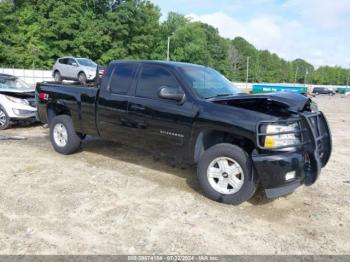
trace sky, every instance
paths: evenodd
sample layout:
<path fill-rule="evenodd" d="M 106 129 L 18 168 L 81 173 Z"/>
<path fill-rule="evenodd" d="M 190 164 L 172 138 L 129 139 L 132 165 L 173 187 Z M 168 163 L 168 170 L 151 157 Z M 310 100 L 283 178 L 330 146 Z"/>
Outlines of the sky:
<path fill-rule="evenodd" d="M 221 36 L 231 38 L 238 36 L 243 37 L 259 49 L 266 49 L 277 54 L 287 60 L 293 60 L 297 58 L 302 58 L 317 67 L 324 65 L 350 67 L 350 0 L 150 0 L 161 8 L 162 20 L 166 19 L 168 12 L 173 11 L 186 15 L 194 21 L 200 21 L 210 24 L 219 30 Z"/>

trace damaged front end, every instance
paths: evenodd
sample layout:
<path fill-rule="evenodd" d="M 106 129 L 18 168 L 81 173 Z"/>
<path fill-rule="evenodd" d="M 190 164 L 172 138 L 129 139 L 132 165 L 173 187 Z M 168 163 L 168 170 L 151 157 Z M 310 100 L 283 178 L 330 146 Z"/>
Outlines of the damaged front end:
<path fill-rule="evenodd" d="M 261 183 L 265 190 L 268 197 L 275 197 L 293 192 L 299 186 L 303 184 L 308 186 L 313 184 L 318 178 L 322 168 L 326 165 L 330 158 L 332 147 L 331 133 L 326 119 L 322 112 L 302 112 L 297 118 L 291 119 L 281 122 L 260 122 L 257 126 L 257 144 L 259 149 L 254 152 L 252 156 L 255 168 L 259 176 Z M 287 136 L 285 135 L 297 137 L 296 143 L 276 147 L 272 147 L 264 141 L 271 137 Z M 286 121 L 290 123 L 294 123 L 298 128 L 294 130 L 271 133 L 265 131 L 268 124 L 281 125 L 288 123 Z"/>
<path fill-rule="evenodd" d="M 214 101 L 228 105 L 247 109 L 273 116 L 271 121 L 259 121 L 256 126 L 256 148 L 252 154 L 252 158 L 256 172 L 262 185 L 265 190 L 267 197 L 275 197 L 287 194 L 292 192 L 301 185 L 311 186 L 318 178 L 321 170 L 328 162 L 332 151 L 332 146 L 331 133 L 326 119 L 323 113 L 319 111 L 316 104 L 310 99 L 304 96 L 298 94 L 285 93 L 253 96 L 241 96 L 228 100 Z"/>
<path fill-rule="evenodd" d="M 12 121 L 17 120 L 31 119 L 34 120 L 36 119 L 36 105 L 35 96 L 34 92 L 29 91 L 7 90 L 0 90 L 0 99 L 1 105 L 6 112 L 8 116 Z"/>

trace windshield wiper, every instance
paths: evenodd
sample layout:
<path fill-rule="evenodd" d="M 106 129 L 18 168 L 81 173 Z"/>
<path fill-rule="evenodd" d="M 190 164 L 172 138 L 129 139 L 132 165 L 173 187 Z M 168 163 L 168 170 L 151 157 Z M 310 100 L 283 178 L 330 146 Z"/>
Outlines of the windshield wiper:
<path fill-rule="evenodd" d="M 230 93 L 228 94 L 218 94 L 214 96 L 207 97 L 204 99 L 208 99 L 220 97 L 230 96 L 235 95 Z"/>

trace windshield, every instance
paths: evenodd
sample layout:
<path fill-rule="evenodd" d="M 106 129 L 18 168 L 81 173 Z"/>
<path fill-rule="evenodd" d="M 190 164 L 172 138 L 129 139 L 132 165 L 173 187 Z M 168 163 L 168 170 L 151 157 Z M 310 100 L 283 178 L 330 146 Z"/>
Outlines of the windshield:
<path fill-rule="evenodd" d="M 206 99 L 209 98 L 224 96 L 228 96 L 237 95 L 239 91 L 231 82 L 218 72 L 215 70 L 207 67 L 189 66 L 182 66 L 181 69 L 187 79 L 187 80 L 192 87 L 199 96 Z"/>
<path fill-rule="evenodd" d="M 20 90 L 33 89 L 23 81 L 17 78 L 0 78 L 0 89 L 16 89 Z"/>
<path fill-rule="evenodd" d="M 97 65 L 96 63 L 89 59 L 77 59 L 78 63 L 83 66 L 92 67 L 96 67 Z"/>

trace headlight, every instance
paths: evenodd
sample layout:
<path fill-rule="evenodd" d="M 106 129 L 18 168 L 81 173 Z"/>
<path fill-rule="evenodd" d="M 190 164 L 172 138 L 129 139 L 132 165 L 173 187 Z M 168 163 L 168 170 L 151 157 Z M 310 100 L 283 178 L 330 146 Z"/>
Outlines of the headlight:
<path fill-rule="evenodd" d="M 311 112 L 318 112 L 319 111 L 317 103 L 316 103 L 312 101 L 310 104 L 310 108 Z"/>
<path fill-rule="evenodd" d="M 14 103 L 22 104 L 25 105 L 29 105 L 29 102 L 27 100 L 23 99 L 16 98 L 8 96 L 5 96 L 8 100 Z"/>
<path fill-rule="evenodd" d="M 300 135 L 299 131 L 299 127 L 298 123 L 294 123 L 289 125 L 274 124 L 270 124 L 266 126 L 266 135 L 264 143 L 264 147 L 267 149 L 272 149 L 281 147 L 285 147 L 284 150 L 289 150 L 291 149 L 287 147 L 289 146 L 293 146 L 301 143 Z M 295 132 L 293 133 L 286 133 L 288 132 Z"/>

